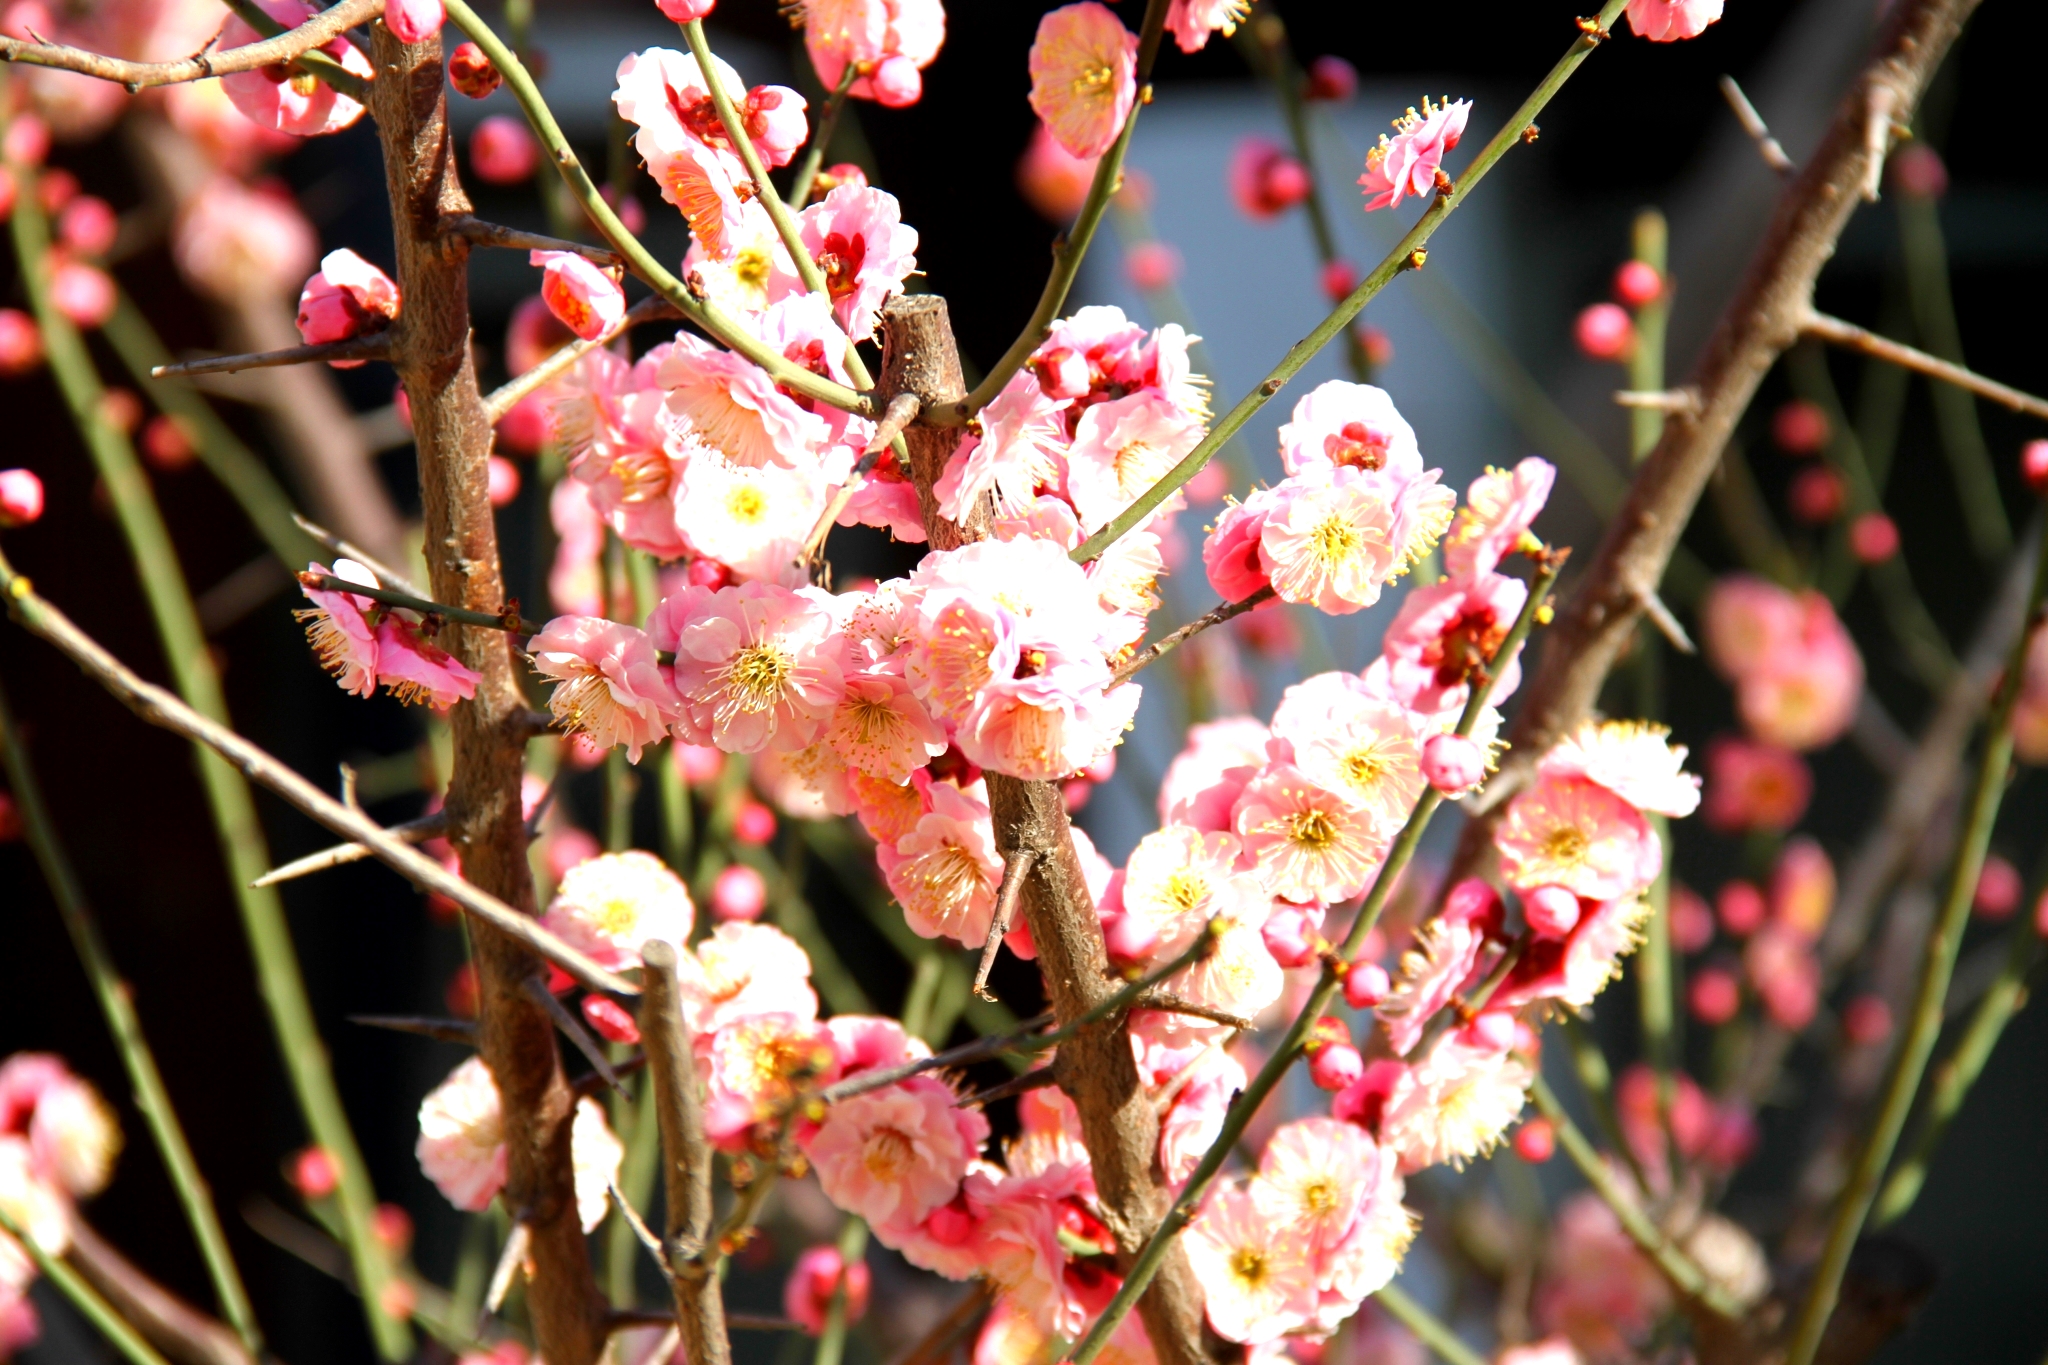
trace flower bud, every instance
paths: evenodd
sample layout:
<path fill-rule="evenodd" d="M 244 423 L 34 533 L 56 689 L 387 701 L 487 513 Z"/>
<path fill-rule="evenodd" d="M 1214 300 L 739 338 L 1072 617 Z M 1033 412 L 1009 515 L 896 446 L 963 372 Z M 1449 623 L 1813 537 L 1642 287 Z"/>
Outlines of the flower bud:
<path fill-rule="evenodd" d="M 1319 281 L 1324 294 L 1332 303 L 1341 302 L 1357 287 L 1359 280 L 1357 268 L 1352 262 L 1342 258 L 1336 258 L 1326 263 L 1320 270 Z"/>
<path fill-rule="evenodd" d="M 1318 930 L 1303 909 L 1286 905 L 1270 915 L 1262 929 L 1262 937 L 1266 947 L 1278 964 L 1284 968 L 1302 967 L 1315 959 Z"/>
<path fill-rule="evenodd" d="M 1658 270 L 1647 262 L 1639 260 L 1629 260 L 1618 268 L 1611 287 L 1613 296 L 1618 303 L 1630 308 L 1640 308 L 1658 299 L 1664 291 L 1665 282 Z"/>
<path fill-rule="evenodd" d="M 1940 154 L 1924 142 L 1915 140 L 1902 146 L 1892 155 L 1888 169 L 1892 187 L 1906 197 L 1931 200 L 1941 198 L 1948 190 L 1949 176 Z"/>
<path fill-rule="evenodd" d="M 678 24 L 683 24 L 702 19 L 710 15 L 715 6 L 716 0 L 656 0 L 656 7 L 665 17 Z"/>
<path fill-rule="evenodd" d="M 1178 277 L 1181 263 L 1179 253 L 1166 243 L 1150 241 L 1133 245 L 1125 252 L 1125 271 L 1134 287 L 1144 291 L 1155 291 L 1171 286 Z"/>
<path fill-rule="evenodd" d="M 450 83 L 461 94 L 470 99 L 480 100 L 489 96 L 502 82 L 502 75 L 474 42 L 463 42 L 452 52 L 448 65 Z"/>
<path fill-rule="evenodd" d="M 404 43 L 411 44 L 422 43 L 437 35 L 446 19 L 442 0 L 387 0 L 383 14 L 384 22 L 394 36 Z"/>
<path fill-rule="evenodd" d="M 1356 68 L 1342 57 L 1327 54 L 1310 61 L 1302 91 L 1303 101 L 1345 103 L 1355 96 L 1359 80 Z"/>
<path fill-rule="evenodd" d="M 1803 470 L 1794 478 L 1788 490 L 1788 504 L 1795 518 L 1810 525 L 1820 525 L 1834 520 L 1841 514 L 1846 498 L 1846 490 L 1842 479 L 1833 469 L 1823 466 L 1814 466 Z"/>
<path fill-rule="evenodd" d="M 1104 928 L 1106 950 L 1113 964 L 1132 964 L 1145 961 L 1155 953 L 1159 945 L 1159 938 L 1155 930 L 1141 917 L 1123 913 L 1106 922 Z"/>
<path fill-rule="evenodd" d="M 1612 303 L 1600 303 L 1589 306 L 1579 314 L 1574 326 L 1574 340 L 1583 354 L 1594 360 L 1612 361 L 1624 358 L 1633 347 L 1635 338 L 1633 321 L 1625 310 Z"/>
<path fill-rule="evenodd" d="M 721 921 L 752 921 L 759 918 L 766 906 L 767 888 L 765 880 L 757 870 L 744 864 L 733 864 L 722 870 L 714 882 L 711 895 L 711 906 L 714 916 Z"/>
<path fill-rule="evenodd" d="M 771 167 L 786 166 L 810 135 L 805 100 L 793 89 L 775 85 L 760 85 L 749 89 L 741 114 L 746 130 L 764 161 Z"/>
<path fill-rule="evenodd" d="M 1524 893 L 1521 899 L 1525 919 L 1531 932 L 1540 938 L 1561 939 L 1575 927 L 1580 917 L 1579 898 L 1565 887 L 1547 884 Z"/>
<path fill-rule="evenodd" d="M 1347 1003 L 1353 1008 L 1363 1010 L 1374 1009 L 1384 999 L 1391 989 L 1390 978 L 1384 967 L 1375 962 L 1361 960 L 1352 964 L 1344 979 L 1344 992 Z"/>
<path fill-rule="evenodd" d="M 1701 951 L 1711 942 L 1715 931 L 1715 923 L 1712 910 L 1698 893 L 1681 884 L 1673 884 L 1669 901 L 1672 944 L 1682 953 L 1690 954 Z"/>
<path fill-rule="evenodd" d="M 584 997 L 581 1004 L 582 1012 L 594 1031 L 608 1041 L 627 1045 L 638 1044 L 641 1036 L 634 1016 L 617 1002 L 603 996 L 589 995 Z"/>
<path fill-rule="evenodd" d="M 492 508 L 504 508 L 515 500 L 521 487 L 521 478 L 518 468 L 512 461 L 501 456 L 492 455 L 487 460 L 487 498 Z"/>
<path fill-rule="evenodd" d="M 1891 1034 L 1892 1020 L 1890 1008 L 1881 996 L 1870 994 L 1856 996 L 1843 1007 L 1841 1022 L 1844 1039 L 1853 1046 L 1864 1047 L 1881 1043 Z"/>
<path fill-rule="evenodd" d="M 37 115 L 30 113 L 16 113 L 9 122 L 4 138 L 0 140 L 0 154 L 6 161 L 26 166 L 39 166 L 47 156 L 51 139 L 48 125 Z"/>
<path fill-rule="evenodd" d="M 1774 413 L 1771 424 L 1772 439 L 1783 453 L 1797 457 L 1806 457 L 1819 454 L 1831 440 L 1831 424 L 1825 412 L 1817 404 L 1804 400 L 1794 400 L 1781 405 Z"/>
<path fill-rule="evenodd" d="M 110 205 L 103 199 L 93 195 L 80 195 L 69 203 L 59 215 L 56 225 L 58 239 L 66 247 L 84 256 L 101 257 L 113 246 L 118 230 L 118 219 Z"/>
<path fill-rule="evenodd" d="M 1512 1012 L 1505 1010 L 1487 1010 L 1476 1016 L 1459 1031 L 1470 1045 L 1497 1051 L 1505 1051 L 1515 1046 L 1520 1036 L 1518 1022 Z"/>
<path fill-rule="evenodd" d="M 1555 1152 L 1555 1131 L 1549 1120 L 1540 1116 L 1524 1122 L 1516 1131 L 1512 1140 L 1513 1148 L 1518 1157 L 1532 1164 L 1540 1164 L 1549 1160 Z"/>
<path fill-rule="evenodd" d="M 1723 885 L 1716 897 L 1716 914 L 1724 931 L 1732 937 L 1746 937 L 1762 925 L 1768 913 L 1767 903 L 1760 888 L 1748 881 L 1734 880 Z"/>
<path fill-rule="evenodd" d="M 2022 449 L 2020 460 L 2022 474 L 2030 488 L 2038 494 L 2048 495 L 2048 439 L 2039 439 L 2028 442 Z"/>
<path fill-rule="evenodd" d="M 53 306 L 75 325 L 83 329 L 98 329 L 112 314 L 116 304 L 116 291 L 112 280 L 105 272 L 81 262 L 66 260 L 56 265 L 50 280 L 50 299 Z"/>
<path fill-rule="evenodd" d="M 1342 1091 L 1359 1081 L 1364 1073 L 1363 1057 L 1355 1047 L 1347 1043 L 1331 1043 L 1319 1048 L 1310 1061 L 1310 1077 L 1317 1087 L 1332 1092 Z"/>
<path fill-rule="evenodd" d="M 1421 758 L 1421 771 L 1431 786 L 1444 795 L 1455 796 L 1470 790 L 1484 779 L 1486 768 L 1484 749 L 1468 737 L 1445 733 L 1432 736 L 1424 745 Z"/>
<path fill-rule="evenodd" d="M 725 754 L 711 746 L 699 746 L 677 742 L 672 745 L 672 761 L 687 783 L 694 786 L 713 781 L 723 769 Z"/>
<path fill-rule="evenodd" d="M 43 349 L 40 331 L 33 319 L 26 313 L 17 309 L 0 309 L 0 377 L 14 377 L 31 371 L 43 361 Z M 2042 442 L 2043 447 L 2048 449 L 2048 442 Z"/>
<path fill-rule="evenodd" d="M 144 459 L 154 468 L 163 472 L 171 472 L 190 466 L 196 454 L 196 444 L 189 426 L 182 418 L 169 414 L 158 414 L 150 419 L 142 431 L 140 447 Z"/>
<path fill-rule="evenodd" d="M 773 811 L 759 801 L 748 799 L 741 803 L 734 816 L 733 837 L 739 844 L 756 846 L 766 843 L 775 836 L 777 821 Z"/>
<path fill-rule="evenodd" d="M 539 167 L 540 147 L 524 122 L 505 115 L 493 115 L 481 120 L 471 135 L 470 151 L 473 171 L 481 179 L 491 184 L 514 185 L 529 179 Z"/>
<path fill-rule="evenodd" d="M 916 62 L 900 54 L 887 57 L 877 66 L 870 82 L 876 101 L 887 108 L 903 108 L 916 103 L 922 94 L 922 78 Z"/>
<path fill-rule="evenodd" d="M 394 1256 L 402 1257 L 411 1246 L 414 1235 L 414 1224 L 410 1215 L 402 1206 L 388 1202 L 379 1204 L 374 1211 L 371 1226 L 372 1234 L 380 1245 Z"/>
<path fill-rule="evenodd" d="M 1852 552 L 1859 561 L 1865 564 L 1877 564 L 1890 559 L 1897 553 L 1900 545 L 1900 536 L 1895 522 L 1882 512 L 1870 512 L 1856 517 L 1849 526 L 1849 542 Z"/>
<path fill-rule="evenodd" d="M 870 1274 L 864 1260 L 847 1265 L 836 1247 L 824 1245 L 809 1248 L 798 1257 L 784 1288 L 784 1313 L 815 1337 L 824 1331 L 832 1301 L 843 1280 L 845 1288 L 845 1320 L 849 1325 L 860 1320 L 866 1312 L 870 1293 Z"/>
<path fill-rule="evenodd" d="M 31 524 L 41 517 L 44 507 L 44 489 L 40 478 L 30 470 L 17 468 L 0 471 L 0 527 L 17 527 Z"/>
<path fill-rule="evenodd" d="M 1391 339 L 1384 330 L 1369 324 L 1360 324 L 1353 330 L 1370 366 L 1379 369 L 1391 363 L 1394 357 L 1394 349 Z"/>
<path fill-rule="evenodd" d="M 2024 894 L 2023 878 L 2012 863 L 1993 853 L 1986 858 L 1973 893 L 1972 910 L 1978 918 L 1994 922 L 2006 920 L 2017 909 Z"/>
<path fill-rule="evenodd" d="M 338 1163 L 327 1150 L 317 1145 L 311 1145 L 298 1152 L 293 1159 L 290 1170 L 290 1181 L 305 1199 L 320 1199 L 332 1194 L 338 1185 L 339 1175 Z"/>
<path fill-rule="evenodd" d="M 1695 1019 L 1711 1027 L 1725 1023 L 1735 1015 L 1740 1006 L 1741 994 L 1740 985 L 1733 973 L 1718 967 L 1705 967 L 1692 974 L 1687 989 L 1688 1008 Z"/>

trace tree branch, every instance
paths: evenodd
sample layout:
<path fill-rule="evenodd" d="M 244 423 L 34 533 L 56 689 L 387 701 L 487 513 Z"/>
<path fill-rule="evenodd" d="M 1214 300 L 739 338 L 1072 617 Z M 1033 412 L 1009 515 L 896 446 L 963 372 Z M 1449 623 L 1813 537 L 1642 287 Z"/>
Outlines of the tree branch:
<path fill-rule="evenodd" d="M 1801 327 L 1802 333 L 1940 380 L 2021 413 L 2048 420 L 2048 401 L 1989 379 L 1958 365 L 1829 315 L 1809 311 Z"/>
<path fill-rule="evenodd" d="M 295 576 L 301 586 L 320 591 L 348 593 L 392 606 L 401 607 L 447 623 L 470 626 L 530 637 L 541 632 L 541 626 L 520 616 L 515 610 L 509 609 L 495 614 L 456 607 L 398 590 L 361 584 L 332 574 L 302 571 Z"/>
<path fill-rule="evenodd" d="M 373 856 L 373 851 L 362 843 L 348 842 L 319 851 L 275 868 L 253 882 L 254 887 L 269 886 L 296 879 Z M 437 812 L 387 828 L 387 833 L 408 843 L 423 843 L 444 833 L 447 827 L 446 811 Z"/>
<path fill-rule="evenodd" d="M 73 1215 L 68 1261 L 142 1335 L 178 1365 L 251 1365 L 256 1358 L 225 1325 L 213 1319 L 158 1284 L 101 1237 L 81 1216 Z"/>
<path fill-rule="evenodd" d="M 473 246 L 519 250 L 536 250 L 568 252 L 606 267 L 623 266 L 623 258 L 612 249 L 489 222 L 468 214 L 455 214 L 442 223 L 443 232 L 461 236 Z"/>
<path fill-rule="evenodd" d="M 342 360 L 389 360 L 391 356 L 391 335 L 388 329 L 338 341 L 305 344 L 271 351 L 208 357 L 156 366 L 150 371 L 152 379 L 185 378 L 202 375 Z"/>
<path fill-rule="evenodd" d="M 1195 620 L 1184 625 L 1139 651 L 1113 671 L 1108 686 L 1114 688 L 1142 669 L 1202 631 L 1226 622 L 1275 598 L 1276 592 L 1269 584 L 1239 602 L 1224 602 Z"/>
<path fill-rule="evenodd" d="M 72 71 L 125 86 L 132 95 L 144 88 L 189 82 L 296 61 L 316 52 L 347 30 L 375 18 L 384 9 L 384 0 L 343 0 L 294 28 L 263 40 L 224 51 L 204 51 L 190 58 L 163 62 L 134 62 L 73 47 L 0 37 L 0 61 Z M 327 61 L 313 71 L 343 93 L 362 101 L 367 100 L 367 83 Z"/>
<path fill-rule="evenodd" d="M 720 1282 L 714 1270 L 712 1160 L 691 1044 L 683 1020 L 674 946 L 653 940 L 641 950 L 645 967 L 640 1022 L 659 1123 L 667 1204 L 667 1265 L 675 1302 L 675 1313 L 691 1365 L 730 1365 L 731 1355 Z"/>
<path fill-rule="evenodd" d="M 1771 170 L 1782 175 L 1793 174 L 1797 168 L 1778 142 L 1770 133 L 1766 124 L 1733 77 L 1723 74 L 1719 84 L 1724 97 L 1744 131 L 1756 145 L 1761 157 Z"/>

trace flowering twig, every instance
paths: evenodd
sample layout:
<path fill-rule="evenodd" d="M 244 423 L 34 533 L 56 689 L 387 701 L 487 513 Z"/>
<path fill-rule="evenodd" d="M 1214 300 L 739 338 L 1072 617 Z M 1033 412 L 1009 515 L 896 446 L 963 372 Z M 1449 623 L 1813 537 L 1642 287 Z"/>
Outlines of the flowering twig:
<path fill-rule="evenodd" d="M 785 359 L 712 304 L 695 296 L 620 220 L 574 152 L 528 70 L 513 51 L 461 0 L 445 0 L 446 17 L 482 50 L 498 70 L 572 194 L 605 239 L 620 253 L 628 266 L 691 321 L 737 353 L 767 371 L 776 383 L 798 394 L 847 411 L 866 414 L 871 406 L 864 396 Z"/>
<path fill-rule="evenodd" d="M 1034 850 L 1020 848 L 1005 859 L 996 904 L 972 986 L 974 993 L 985 999 L 996 999 L 987 989 L 987 980 L 1004 940 L 1012 925 L 1024 879 L 1040 855 Z"/>
<path fill-rule="evenodd" d="M 293 62 L 358 101 L 366 98 L 366 83 L 331 60 L 308 61 L 325 55 L 317 51 L 342 33 L 379 15 L 385 0 L 343 0 L 296 27 L 257 42 L 224 50 L 209 50 L 188 58 L 163 62 L 134 62 L 73 47 L 0 37 L 0 61 L 71 71 L 124 86 L 132 94 L 146 88 L 189 82 Z"/>
<path fill-rule="evenodd" d="M 303 571 L 296 576 L 301 585 L 312 590 L 348 593 L 421 613 L 425 617 L 438 617 L 448 622 L 527 636 L 539 634 L 542 626 L 519 616 L 515 604 L 502 613 L 495 614 L 454 607 L 398 590 L 361 584 L 335 575 Z"/>
<path fill-rule="evenodd" d="M 1216 625 L 1224 623 L 1273 599 L 1277 593 L 1269 583 L 1241 601 L 1223 603 L 1144 648 L 1113 670 L 1105 690 L 1116 687 L 1134 674 L 1194 636 Z"/>
<path fill-rule="evenodd" d="M 337 341 L 306 344 L 271 351 L 208 357 L 156 366 L 150 376 L 157 379 L 176 378 L 339 360 L 389 360 L 391 353 L 391 339 L 387 332 L 380 331 Z"/>
<path fill-rule="evenodd" d="M 125 982 L 121 978 L 82 885 L 56 832 L 21 731 L 4 696 L 0 693 L 0 754 L 25 837 L 41 868 L 122 1059 L 137 1107 L 146 1122 L 201 1253 L 221 1308 L 251 1355 L 263 1349 L 261 1333 L 208 1188 L 173 1106 Z"/>
<path fill-rule="evenodd" d="M 1584 32 L 1465 170 L 1454 193 L 1437 195 L 1415 224 L 1345 300 L 1285 355 L 1267 376 L 1212 426 L 1208 434 L 1177 465 L 1072 553 L 1076 562 L 1093 560 L 1188 481 L 1266 402 L 1279 393 L 1328 342 L 1349 326 L 1366 304 L 1401 272 L 1414 267 L 1414 258 L 1446 219 L 1509 150 L 1522 141 L 1524 131 L 1599 43 L 1597 36 Z M 1609 0 L 1600 13 L 1600 26 L 1605 27 L 1622 12 L 1626 0 Z"/>
<path fill-rule="evenodd" d="M 849 61 L 845 65 L 836 88 L 829 95 L 814 129 L 810 143 L 795 172 L 787 202 L 792 211 L 801 211 L 810 200 L 814 186 L 851 88 L 860 75 L 860 63 Z"/>
<path fill-rule="evenodd" d="M 520 401 L 568 369 L 589 352 L 607 346 L 639 323 L 683 316 L 668 299 L 657 294 L 644 299 L 629 308 L 619 321 L 596 338 L 575 341 L 561 347 L 541 362 L 485 396 L 484 403 L 491 423 L 495 425 Z"/>
<path fill-rule="evenodd" d="M 292 520 L 298 527 L 333 554 L 354 560 L 370 570 L 384 587 L 415 596 L 424 596 L 407 576 L 379 561 L 357 545 L 299 514 L 293 512 Z"/>
<path fill-rule="evenodd" d="M 1719 84 L 1723 95 L 1745 133 L 1752 139 L 1766 165 L 1779 174 L 1790 174 L 1796 171 L 1796 166 L 1769 131 L 1765 122 L 1732 76 L 1722 75 Z"/>
<path fill-rule="evenodd" d="M 18 1246 L 25 1250 L 39 1272 L 134 1365 L 168 1365 L 167 1361 L 66 1262 L 49 1254 L 18 1224 L 6 1205 L 0 1205 L 0 1232 L 10 1235 Z"/>
<path fill-rule="evenodd" d="M 1090 1365 L 1147 1286 L 1256 1113 L 1298 1057 L 1313 1028 L 1330 1007 L 1343 983 L 1337 965 L 1356 958 L 1443 799 L 1432 787 L 1419 795 L 1402 829 L 1390 845 L 1344 941 L 1324 964 L 1316 987 L 1264 1065 L 1226 1111 L 1217 1136 L 1186 1181 L 1163 1218 L 1133 1260 L 1116 1295 L 1082 1340 L 1061 1359 L 1076 1365 Z M 1554 552 L 1542 562 L 1515 623 L 1503 641 L 1487 673 L 1475 681 L 1455 733 L 1468 737 L 1484 710 L 1499 675 L 1518 654 L 1566 557 Z"/>
<path fill-rule="evenodd" d="M 1923 952 L 1919 981 L 1884 1091 L 1844 1184 L 1814 1278 L 1795 1321 L 1787 1365 L 1811 1365 L 1835 1305 L 1847 1260 L 1878 1193 L 1878 1185 L 1908 1118 L 1921 1077 L 1940 1034 L 1947 991 L 1994 825 L 2006 790 L 2014 740 L 2010 726 L 2023 683 L 2030 632 L 2023 630 L 2007 656 L 2005 672 L 1989 717 L 1984 744 L 1941 905 Z M 2042 538 L 2025 615 L 2033 623 L 2048 589 L 2048 536 Z"/>
<path fill-rule="evenodd" d="M 367 106 L 375 80 L 361 77 L 346 68 L 341 61 L 318 49 L 302 52 L 293 64 L 298 70 L 315 76 L 335 90 Z M 289 30 L 256 0 L 221 0 L 224 4 L 253 29 L 268 39 L 282 36 Z M 380 3 L 376 8 L 380 13 L 383 7 Z"/>
<path fill-rule="evenodd" d="M 2013 411 L 2048 420 L 2048 401 L 1981 376 L 1961 365 L 1953 363 L 1829 315 L 1809 311 L 1801 324 L 1802 333 L 1934 378 L 1997 403 Z"/>
<path fill-rule="evenodd" d="M 573 253 L 601 266 L 609 267 L 623 264 L 623 259 L 615 250 L 484 221 L 470 214 L 456 214 L 444 219 L 441 226 L 444 232 L 462 237 L 474 246 L 520 250 L 541 250 Z"/>

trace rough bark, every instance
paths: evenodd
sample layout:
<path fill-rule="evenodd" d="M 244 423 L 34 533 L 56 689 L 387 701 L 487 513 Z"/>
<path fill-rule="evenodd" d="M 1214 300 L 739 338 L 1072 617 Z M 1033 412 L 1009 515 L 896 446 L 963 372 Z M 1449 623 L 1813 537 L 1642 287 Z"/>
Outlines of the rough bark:
<path fill-rule="evenodd" d="M 394 361 L 411 403 L 426 524 L 425 548 L 435 600 L 488 613 L 502 610 L 505 597 L 486 473 L 492 437 L 472 360 L 466 272 L 468 242 L 442 228 L 443 218 L 471 210 L 456 175 L 453 141 L 447 129 L 440 43 L 400 44 L 381 23 L 374 26 L 374 112 L 384 153 L 403 309 L 393 329 Z M 592 1365 L 605 1345 L 605 1304 L 597 1291 L 577 1213 L 569 1145 L 574 1098 L 564 1079 L 551 1021 L 524 988 L 543 968 L 532 952 L 472 917 L 469 923 L 479 987 L 481 1049 L 501 1096 L 509 1158 L 505 1205 L 531 1232 L 528 1301 L 541 1354 L 556 1365 Z M 467 880 L 528 914 L 535 904 L 520 807 L 526 708 L 509 639 L 503 632 L 450 626 L 438 641 L 482 675 L 474 698 L 451 711 L 455 759 L 447 798 L 449 836 Z"/>
<path fill-rule="evenodd" d="M 667 1213 L 665 1246 L 678 1326 L 690 1365 L 730 1365 L 731 1353 L 719 1276 L 705 1255 L 713 1230 L 712 1150 L 707 1135 L 691 1041 L 684 1025 L 675 946 L 656 939 L 643 947 L 643 994 L 640 1023 L 660 1132 Z"/>
<path fill-rule="evenodd" d="M 1873 170 L 1866 134 L 1874 101 L 1889 98 L 1889 117 L 1908 123 L 1923 90 L 1978 0 L 1902 0 L 1894 6 L 1870 59 L 1840 103 L 1826 136 L 1807 164 L 1782 193 L 1770 227 L 1754 255 L 1741 287 L 1723 312 L 1690 381 L 1701 400 L 1696 412 L 1671 415 L 1660 442 L 1643 463 L 1578 588 L 1547 634 L 1541 661 L 1508 734 L 1512 747 L 1489 791 L 1506 795 L 1525 780 L 1536 759 L 1588 714 L 1607 675 L 1633 634 L 1644 601 L 1655 592 L 1685 527 L 1737 423 L 1772 364 L 1799 338 L 1818 273 L 1832 254 Z M 1485 864 L 1503 800 L 1466 825 L 1455 866 L 1466 871 Z"/>
<path fill-rule="evenodd" d="M 1055 1016 L 1062 1023 L 1088 1012 L 1122 984 L 1111 977 L 1101 929 L 1072 839 L 1067 812 L 1057 785 L 987 774 L 996 845 L 1005 858 L 1026 849 L 1036 855 L 1022 886 L 1021 904 Z M 1104 1218 L 1127 1265 L 1159 1225 L 1172 1195 L 1157 1160 L 1159 1119 L 1138 1075 L 1123 1016 L 1113 1012 L 1061 1046 L 1054 1068 L 1057 1082 L 1078 1109 Z M 905 391 L 916 395 L 926 413 L 964 398 L 965 390 L 944 299 L 927 295 L 894 299 L 883 312 L 884 357 L 880 397 L 884 402 Z M 1221 1344 L 1204 1332 L 1203 1297 L 1183 1250 L 1175 1243 L 1138 1306 L 1161 1365 L 1211 1365 Z M 930 546 L 947 550 L 986 536 L 989 508 L 973 508 L 963 528 L 941 517 L 931 490 L 962 433 L 913 422 L 904 432 Z"/>

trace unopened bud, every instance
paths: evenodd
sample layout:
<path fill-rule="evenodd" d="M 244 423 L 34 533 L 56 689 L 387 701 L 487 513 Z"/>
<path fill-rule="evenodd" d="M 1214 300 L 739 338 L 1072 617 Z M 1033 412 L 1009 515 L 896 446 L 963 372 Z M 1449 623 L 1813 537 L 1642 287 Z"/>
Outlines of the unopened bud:
<path fill-rule="evenodd" d="M 1438 734 L 1430 738 L 1424 745 L 1421 761 L 1421 770 L 1425 778 L 1438 792 L 1448 796 L 1456 796 L 1472 789 L 1484 779 L 1486 767 L 1485 754 L 1479 744 L 1467 737 L 1454 734 Z"/>
<path fill-rule="evenodd" d="M 1347 1003 L 1355 1009 L 1367 1010 L 1376 1008 L 1391 990 L 1390 978 L 1384 967 L 1375 962 L 1360 961 L 1352 964 L 1344 979 L 1344 992 Z"/>
<path fill-rule="evenodd" d="M 1513 1137 L 1513 1148 L 1518 1157 L 1532 1164 L 1540 1164 L 1549 1160 L 1555 1152 L 1555 1130 L 1547 1118 L 1537 1117 L 1529 1120 L 1519 1127 Z"/>
<path fill-rule="evenodd" d="M 45 497 L 43 485 L 39 477 L 30 470 L 18 468 L 0 471 L 0 527 L 19 527 L 35 522 L 43 513 Z"/>
<path fill-rule="evenodd" d="M 1561 939 L 1577 925 L 1581 913 L 1578 897 L 1563 886 L 1547 885 L 1524 892 L 1521 898 L 1524 916 L 1531 932 L 1541 938 Z"/>
<path fill-rule="evenodd" d="M 1364 1075 L 1363 1057 L 1355 1047 L 1347 1043 L 1327 1044 L 1316 1051 L 1310 1063 L 1310 1076 L 1315 1085 L 1324 1090 L 1334 1092 L 1341 1091 L 1354 1084 Z"/>
<path fill-rule="evenodd" d="M 483 100 L 502 84 L 502 75 L 478 46 L 472 42 L 463 42 L 451 54 L 448 65 L 450 82 L 459 93 L 471 99 Z"/>

